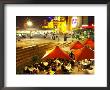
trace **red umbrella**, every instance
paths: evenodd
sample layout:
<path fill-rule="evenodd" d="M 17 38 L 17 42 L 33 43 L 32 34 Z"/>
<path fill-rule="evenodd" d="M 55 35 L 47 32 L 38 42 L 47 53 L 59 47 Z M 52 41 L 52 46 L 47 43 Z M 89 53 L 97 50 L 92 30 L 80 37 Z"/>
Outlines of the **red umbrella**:
<path fill-rule="evenodd" d="M 83 48 L 83 44 L 81 44 L 78 40 L 76 43 L 72 43 L 70 46 L 70 50 L 73 49 L 78 49 Z"/>
<path fill-rule="evenodd" d="M 88 46 L 93 49 L 94 49 L 94 41 L 90 38 L 89 38 L 85 41 L 84 45 Z"/>
<path fill-rule="evenodd" d="M 51 59 L 60 58 L 70 60 L 71 59 L 69 55 L 59 48 L 59 46 L 55 46 L 57 47 L 48 54 L 49 55 L 45 55 L 41 58 L 44 59 Z"/>
<path fill-rule="evenodd" d="M 75 60 L 79 60 L 90 59 L 94 59 L 94 51 L 86 47 L 83 47 L 83 48 L 76 50 L 73 52 L 75 56 Z"/>

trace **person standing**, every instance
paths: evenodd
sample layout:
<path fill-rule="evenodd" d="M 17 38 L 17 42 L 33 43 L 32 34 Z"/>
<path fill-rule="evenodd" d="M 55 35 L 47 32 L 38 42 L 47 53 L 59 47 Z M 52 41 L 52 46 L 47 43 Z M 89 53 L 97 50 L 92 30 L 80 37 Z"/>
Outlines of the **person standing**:
<path fill-rule="evenodd" d="M 90 38 L 90 32 L 88 32 L 88 38 Z"/>
<path fill-rule="evenodd" d="M 60 36 L 56 35 L 56 38 L 59 42 L 59 37 Z"/>
<path fill-rule="evenodd" d="M 65 33 L 64 36 L 64 41 L 67 41 L 67 37 Z"/>
<path fill-rule="evenodd" d="M 73 55 L 72 50 L 69 55 L 74 61 L 74 53 Z"/>

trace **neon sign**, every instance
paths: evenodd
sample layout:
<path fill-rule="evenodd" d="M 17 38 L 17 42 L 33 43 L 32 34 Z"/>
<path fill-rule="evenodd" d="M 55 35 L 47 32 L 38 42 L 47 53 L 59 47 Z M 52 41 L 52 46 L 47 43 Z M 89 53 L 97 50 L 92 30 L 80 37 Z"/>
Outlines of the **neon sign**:
<path fill-rule="evenodd" d="M 73 17 L 72 20 L 72 26 L 75 27 L 77 26 L 77 17 Z"/>

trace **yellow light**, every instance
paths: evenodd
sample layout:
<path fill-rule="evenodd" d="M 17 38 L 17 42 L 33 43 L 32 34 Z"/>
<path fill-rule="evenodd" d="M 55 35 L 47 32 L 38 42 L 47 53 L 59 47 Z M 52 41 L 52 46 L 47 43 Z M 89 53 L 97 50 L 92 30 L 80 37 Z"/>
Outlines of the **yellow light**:
<path fill-rule="evenodd" d="M 27 25 L 30 27 L 34 24 L 30 21 L 27 21 Z"/>
<path fill-rule="evenodd" d="M 61 27 L 63 33 L 66 33 L 67 32 L 66 27 L 66 22 L 62 22 Z"/>

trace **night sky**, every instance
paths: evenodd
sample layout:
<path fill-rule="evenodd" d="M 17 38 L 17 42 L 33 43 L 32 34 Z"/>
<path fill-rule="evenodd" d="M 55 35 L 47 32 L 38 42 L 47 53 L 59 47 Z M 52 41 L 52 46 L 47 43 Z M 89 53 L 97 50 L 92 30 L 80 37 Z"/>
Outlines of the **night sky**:
<path fill-rule="evenodd" d="M 23 27 L 25 22 L 29 19 L 30 20 L 34 23 L 34 27 L 38 27 L 41 23 L 42 24 L 44 19 L 48 20 L 49 22 L 49 20 L 48 16 L 16 16 L 16 25 L 17 27 L 21 27 L 22 28 Z"/>

